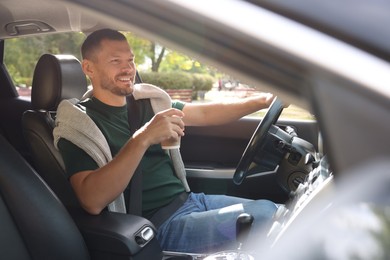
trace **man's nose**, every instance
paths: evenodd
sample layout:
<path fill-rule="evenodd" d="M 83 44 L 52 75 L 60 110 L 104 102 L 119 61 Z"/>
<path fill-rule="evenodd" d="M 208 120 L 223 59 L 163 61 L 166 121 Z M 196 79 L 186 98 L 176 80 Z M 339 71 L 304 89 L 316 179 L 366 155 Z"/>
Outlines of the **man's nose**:
<path fill-rule="evenodd" d="M 135 68 L 134 64 L 130 63 L 125 63 L 123 67 L 122 66 L 122 71 L 127 71 L 131 72 L 135 70 Z"/>

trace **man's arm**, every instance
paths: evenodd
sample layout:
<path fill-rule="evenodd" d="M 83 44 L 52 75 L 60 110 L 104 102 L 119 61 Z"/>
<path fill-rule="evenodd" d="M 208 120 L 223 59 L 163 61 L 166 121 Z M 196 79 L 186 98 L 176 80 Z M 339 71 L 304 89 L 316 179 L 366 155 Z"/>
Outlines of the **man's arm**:
<path fill-rule="evenodd" d="M 157 114 L 150 121 L 137 131 L 130 140 L 126 143 L 115 157 L 108 163 L 104 166 L 95 170 L 82 171 L 74 174 L 70 179 L 71 184 L 83 208 L 91 214 L 98 214 L 110 203 L 114 200 L 125 190 L 144 154 L 150 145 L 160 143 L 164 140 L 172 137 L 175 138 L 184 135 L 184 124 L 181 118 L 183 114 L 180 110 L 174 109 L 169 109 Z M 177 117 L 172 117 L 174 115 Z"/>
<path fill-rule="evenodd" d="M 218 103 L 205 103 L 199 104 L 193 103 L 189 103 L 184 106 L 183 111 L 185 115 L 183 119 L 184 123 L 189 126 L 219 125 L 231 122 L 237 120 L 242 117 L 268 107 L 272 102 L 274 98 L 273 94 L 267 93 L 260 93 L 259 95 L 234 101 Z"/>

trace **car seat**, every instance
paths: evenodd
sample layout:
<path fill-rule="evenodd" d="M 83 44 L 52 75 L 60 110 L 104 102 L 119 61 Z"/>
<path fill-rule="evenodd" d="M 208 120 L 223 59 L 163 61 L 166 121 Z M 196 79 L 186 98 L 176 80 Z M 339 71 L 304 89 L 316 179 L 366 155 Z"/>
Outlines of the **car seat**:
<path fill-rule="evenodd" d="M 15 259 L 19 260 L 28 259 L 81 259 L 90 259 L 87 247 L 80 232 L 65 208 L 52 192 L 36 173 L 22 157 L 1 135 L 0 137 L 0 227 L 0 255 L 1 259 Z"/>
<path fill-rule="evenodd" d="M 78 208 L 67 209 L 53 192 L 21 155 L 0 135 L 0 239 L 0 259 L 17 260 L 34 259 L 38 260 L 47 259 L 66 260 L 70 259 L 81 260 L 88 259 L 103 260 L 107 259 L 118 260 L 125 260 L 162 259 L 162 252 L 154 235 L 154 227 L 149 221 L 137 216 L 106 211 L 97 216 L 90 215 Z"/>
<path fill-rule="evenodd" d="M 36 170 L 49 186 L 66 206 L 79 206 L 79 203 L 66 176 L 64 169 L 64 163 L 60 153 L 54 146 L 53 141 L 53 134 L 54 122 L 56 110 L 59 104 L 63 99 L 78 98 L 80 99 L 87 90 L 87 81 L 85 76 L 82 71 L 81 65 L 78 59 L 71 55 L 61 55 L 43 54 L 37 63 L 34 72 L 32 86 L 31 103 L 33 109 L 26 111 L 23 115 L 22 120 L 23 132 L 30 149 L 33 165 Z"/>

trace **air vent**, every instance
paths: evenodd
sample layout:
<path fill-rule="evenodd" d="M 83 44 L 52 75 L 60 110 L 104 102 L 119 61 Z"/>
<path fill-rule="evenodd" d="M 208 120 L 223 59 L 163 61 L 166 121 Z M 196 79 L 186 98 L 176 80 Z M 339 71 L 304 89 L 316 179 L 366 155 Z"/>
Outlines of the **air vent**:
<path fill-rule="evenodd" d="M 33 21 L 29 20 L 31 21 L 23 21 L 13 22 L 6 25 L 5 28 L 9 36 L 18 36 L 31 34 L 44 33 L 54 31 L 54 28 L 43 22 L 37 21 Z"/>

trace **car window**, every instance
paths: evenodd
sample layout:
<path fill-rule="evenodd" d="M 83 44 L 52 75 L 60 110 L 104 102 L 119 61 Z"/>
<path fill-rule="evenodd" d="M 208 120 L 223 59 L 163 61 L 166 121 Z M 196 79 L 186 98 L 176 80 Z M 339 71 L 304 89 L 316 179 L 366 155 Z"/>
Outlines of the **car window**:
<path fill-rule="evenodd" d="M 156 42 L 150 41 L 128 32 L 124 32 L 135 54 L 137 67 L 144 82 L 152 83 L 165 89 L 173 99 L 179 99 L 189 102 L 206 102 L 235 100 L 255 95 L 261 90 L 248 85 L 238 79 L 232 77 L 174 50 L 169 49 Z M 75 32 L 13 39 L 5 40 L 5 64 L 19 95 L 29 98 L 31 94 L 32 79 L 35 65 L 41 55 L 46 53 L 57 54 L 71 54 L 81 60 L 80 46 L 85 38 L 84 34 Z M 281 118 L 309 120 L 315 119 L 310 113 L 291 104 L 282 114 Z M 266 111 L 261 111 L 250 115 L 252 117 L 262 117 Z"/>
<path fill-rule="evenodd" d="M 219 79 L 214 83 L 213 88 L 209 91 L 205 93 L 205 98 L 201 101 L 199 99 L 199 94 L 197 102 L 228 101 L 231 100 L 238 100 L 242 98 L 253 96 L 258 94 L 263 90 L 259 89 L 256 89 L 240 82 L 241 81 L 231 79 L 229 76 L 225 76 L 224 79 Z M 306 110 L 299 107 L 295 105 L 290 105 L 284 109 L 280 117 L 280 118 L 285 119 L 313 120 L 315 120 L 314 116 Z M 262 110 L 247 116 L 252 117 L 263 117 L 267 110 Z"/>
<path fill-rule="evenodd" d="M 67 33 L 29 37 L 10 39 L 5 40 L 5 49 L 4 62 L 10 76 L 20 96 L 29 97 L 31 94 L 32 79 L 35 66 L 40 56 L 46 53 L 57 54 L 71 54 L 80 59 L 80 46 L 85 37 L 84 34 L 75 32 L 73 33 Z"/>

